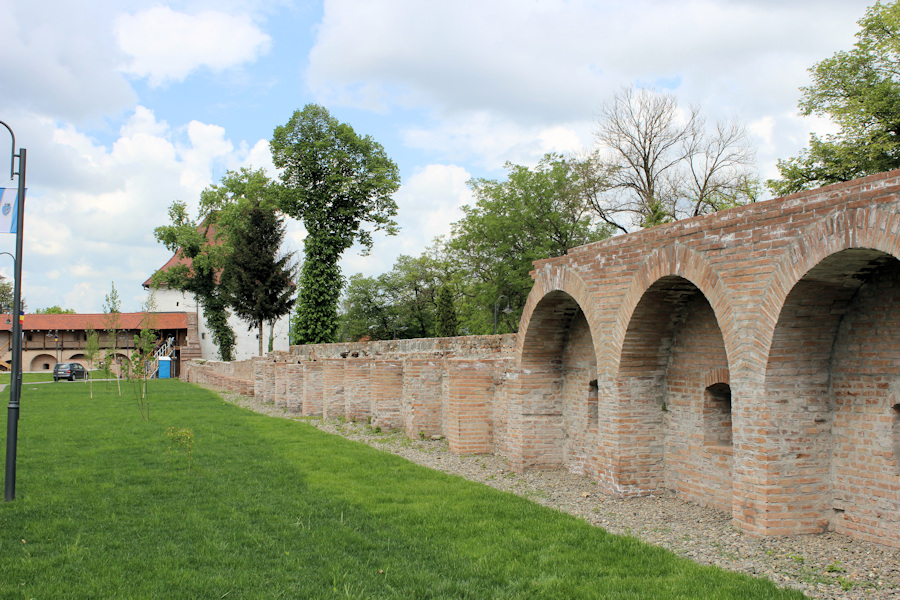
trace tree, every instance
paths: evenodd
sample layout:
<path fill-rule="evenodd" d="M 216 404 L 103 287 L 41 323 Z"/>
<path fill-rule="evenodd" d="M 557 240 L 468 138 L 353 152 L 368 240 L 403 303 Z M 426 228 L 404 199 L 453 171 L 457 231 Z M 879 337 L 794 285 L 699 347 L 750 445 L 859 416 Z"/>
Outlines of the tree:
<path fill-rule="evenodd" d="M 436 251 L 444 253 L 442 282 L 444 287 L 450 285 L 455 293 L 457 313 L 462 327 L 470 333 L 491 333 L 493 329 L 493 308 L 498 296 L 506 296 L 517 309 L 504 320 L 506 330 L 513 330 L 533 283 L 530 273 L 536 260 L 565 254 L 570 248 L 603 239 L 611 233 L 610 227 L 594 218 L 583 184 L 581 162 L 576 159 L 548 153 L 534 169 L 507 163 L 508 176 L 505 181 L 476 179 L 469 182 L 476 199 L 475 205 L 463 207 L 464 218 L 453 224 L 452 235 L 447 241 L 439 241 Z"/>
<path fill-rule="evenodd" d="M 454 337 L 458 335 L 458 325 L 451 290 L 447 287 L 442 287 L 438 296 L 437 325 L 437 333 L 438 337 Z"/>
<path fill-rule="evenodd" d="M 746 202 L 747 181 L 753 178 L 750 168 L 755 158 L 743 126 L 730 122 L 718 123 L 709 131 L 698 107 L 692 106 L 683 116 L 679 111 L 676 96 L 651 90 L 625 87 L 601 107 L 595 134 L 599 147 L 597 153 L 587 158 L 597 173 L 589 189 L 593 207 L 603 220 L 624 232 L 635 225 L 648 226 L 716 211 Z"/>
<path fill-rule="evenodd" d="M 6 280 L 7 279 L 0 274 L 0 311 L 13 313 L 14 289 L 13 284 Z M 25 313 L 26 310 L 26 301 L 24 297 L 21 297 L 20 306 L 21 304 L 20 310 Z"/>
<path fill-rule="evenodd" d="M 35 310 L 35 314 L 76 314 L 76 311 L 73 309 L 62 309 L 59 305 L 56 305 L 45 308 L 41 309 L 41 308 Z"/>
<path fill-rule="evenodd" d="M 152 281 L 155 286 L 165 285 L 194 294 L 202 307 L 206 323 L 219 350 L 219 358 L 224 361 L 232 361 L 236 336 L 228 323 L 227 294 L 219 287 L 219 277 L 226 260 L 227 250 L 218 240 L 211 221 L 204 220 L 201 225 L 189 217 L 185 203 L 176 201 L 169 208 L 170 225 L 158 227 L 154 230 L 155 237 L 171 251 L 178 254 L 189 262 L 172 265 L 165 271 L 159 271 L 153 275 Z"/>
<path fill-rule="evenodd" d="M 264 208 L 258 204 L 247 203 L 242 208 L 242 220 L 234 222 L 227 230 L 231 248 L 230 258 L 222 274 L 222 285 L 227 291 L 229 303 L 237 316 L 254 326 L 258 326 L 259 356 L 263 356 L 264 324 L 268 322 L 271 330 L 278 318 L 289 313 L 294 304 L 294 281 L 296 268 L 292 261 L 293 253 L 282 254 L 280 250 L 285 231 L 282 219 L 271 209 Z"/>
<path fill-rule="evenodd" d="M 355 243 L 359 242 L 367 253 L 373 245 L 372 232 L 380 231 L 396 235 L 397 225 L 393 219 L 398 208 L 391 196 L 399 187 L 400 177 L 396 164 L 388 158 L 381 145 L 368 136 L 359 137 L 349 124 L 341 123 L 320 106 L 311 104 L 295 112 L 287 124 L 276 128 L 270 144 L 275 166 L 283 169 L 281 206 L 286 215 L 302 220 L 307 233 L 296 311 L 292 324 L 292 343 L 318 343 L 334 341 L 338 329 L 337 308 L 343 282 L 338 264 L 341 254 Z"/>
<path fill-rule="evenodd" d="M 121 317 L 121 303 L 113 281 L 110 293 L 106 295 L 103 305 L 105 328 L 107 335 L 107 343 L 106 362 L 111 373 L 112 371 L 112 366 L 118 362 L 117 347 L 117 341 L 118 331 L 121 325 L 120 321 Z M 121 396 L 121 385 L 119 379 L 120 372 L 117 376 L 117 387 L 119 395 Z"/>
<path fill-rule="evenodd" d="M 149 421 L 150 417 L 150 403 L 147 382 L 152 373 L 150 367 L 156 360 L 154 354 L 157 338 L 156 334 L 155 315 L 156 305 L 152 292 L 142 308 L 142 312 L 139 333 L 134 336 L 134 349 L 130 357 L 130 367 L 129 372 L 131 377 L 136 400 L 138 404 L 142 419 Z"/>
<path fill-rule="evenodd" d="M 99 353 L 100 347 L 99 338 L 99 334 L 94 328 L 92 324 L 89 324 L 86 331 L 86 341 L 83 353 L 88 366 L 89 371 L 93 371 L 95 361 Z M 90 397 L 93 398 L 92 387 L 92 375 L 89 375 L 88 379 L 90 380 Z"/>
<path fill-rule="evenodd" d="M 376 277 L 367 277 L 357 274 L 349 278 L 341 304 L 340 339 L 358 339 L 367 336 L 373 339 L 396 339 L 430 337 L 436 335 L 436 324 L 437 290 L 440 282 L 434 267 L 434 261 L 428 256 L 415 257 L 400 255 L 390 271 Z"/>
<path fill-rule="evenodd" d="M 777 162 L 782 179 L 770 180 L 767 184 L 774 193 L 781 195 L 843 181 L 900 167 L 900 1 L 886 4 L 878 3 L 867 9 L 865 16 L 858 23 L 861 29 L 856 35 L 857 40 L 852 50 L 836 52 L 833 56 L 816 64 L 810 70 L 813 84 L 803 88 L 799 108 L 802 115 L 815 115 L 829 118 L 840 127 L 839 133 L 821 138 L 813 133 L 808 147 L 798 156 Z"/>

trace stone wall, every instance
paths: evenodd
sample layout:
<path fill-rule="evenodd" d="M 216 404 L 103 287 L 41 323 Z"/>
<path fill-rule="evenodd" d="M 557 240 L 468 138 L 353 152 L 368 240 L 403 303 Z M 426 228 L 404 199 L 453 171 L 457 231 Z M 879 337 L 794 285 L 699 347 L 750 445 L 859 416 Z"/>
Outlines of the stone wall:
<path fill-rule="evenodd" d="M 500 335 L 316 345 L 294 347 L 288 352 L 274 352 L 264 357 L 233 363 L 193 360 L 186 369 L 185 379 L 212 388 L 256 395 L 260 399 L 303 415 L 368 421 L 384 430 L 401 429 L 409 437 L 428 436 L 447 436 L 454 452 L 505 452 L 506 411 L 502 388 L 515 350 L 515 335 Z M 471 400 L 477 394 L 478 402 Z"/>
<path fill-rule="evenodd" d="M 896 171 L 649 229 L 573 249 L 565 256 L 535 262 L 533 286 L 516 335 L 307 346 L 254 361 L 252 388 L 263 399 L 299 407 L 302 413 L 372 418 L 379 426 L 401 428 L 409 435 L 445 435 L 454 451 L 504 453 L 513 470 L 561 468 L 591 476 L 605 492 L 626 497 L 672 491 L 689 500 L 731 512 L 735 525 L 754 535 L 790 535 L 836 530 L 862 539 L 900 546 L 900 173 Z M 236 378 L 233 371 L 205 365 L 203 378 Z M 279 377 L 291 364 L 302 383 L 284 387 Z"/>

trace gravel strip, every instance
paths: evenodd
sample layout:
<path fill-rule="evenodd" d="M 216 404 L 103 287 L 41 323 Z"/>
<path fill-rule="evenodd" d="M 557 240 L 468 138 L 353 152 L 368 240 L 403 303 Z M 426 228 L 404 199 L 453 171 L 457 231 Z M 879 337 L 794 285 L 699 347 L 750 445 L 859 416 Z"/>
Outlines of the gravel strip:
<path fill-rule="evenodd" d="M 377 433 L 365 424 L 301 416 L 274 405 L 260 403 L 251 398 L 220 392 L 225 400 L 267 415 L 303 421 L 324 431 L 367 444 L 382 451 L 394 453 L 420 465 L 452 474 L 527 498 L 537 503 L 575 515 L 614 534 L 630 535 L 700 563 L 770 579 L 781 587 L 799 589 L 811 597 L 829 600 L 900 599 L 900 550 L 860 541 L 835 533 L 785 538 L 756 538 L 748 536 L 732 526 L 730 515 L 678 499 L 674 494 L 633 499 L 618 499 L 600 493 L 590 479 L 560 470 L 532 472 L 521 474 L 510 472 L 506 459 L 493 455 L 458 456 L 449 452 L 446 440 L 409 440 L 400 431 Z"/>

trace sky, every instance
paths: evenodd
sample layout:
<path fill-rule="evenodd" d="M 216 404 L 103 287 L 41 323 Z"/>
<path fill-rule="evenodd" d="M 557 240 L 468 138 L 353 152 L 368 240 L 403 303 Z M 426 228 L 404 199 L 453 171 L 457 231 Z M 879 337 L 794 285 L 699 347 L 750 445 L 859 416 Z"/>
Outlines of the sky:
<path fill-rule="evenodd" d="M 576 152 L 592 147 L 599 107 L 624 86 L 650 87 L 676 95 L 681 106 L 698 105 L 708 120 L 735 119 L 746 125 L 757 156 L 756 167 L 763 180 L 777 176 L 776 160 L 796 155 L 807 144 L 809 133 L 833 131 L 826 120 L 798 115 L 799 87 L 809 84 L 809 66 L 851 46 L 869 0 L 448 0 L 440 3 L 417 0 L 44 0 L 40 2 L 0 0 L 0 117 L 15 133 L 16 148 L 27 149 L 23 292 L 29 312 L 56 304 L 82 313 L 98 312 L 114 283 L 125 311 L 138 311 L 146 296 L 141 284 L 172 255 L 154 239 L 154 228 L 168 223 L 167 209 L 175 200 L 186 202 L 195 215 L 200 192 L 239 167 L 263 168 L 276 177 L 268 147 L 273 130 L 310 102 L 324 105 L 334 117 L 378 141 L 399 167 L 403 184 L 395 196 L 401 233 L 394 237 L 377 235 L 370 256 L 349 250 L 341 262 L 344 275 L 388 272 L 399 254 L 418 255 L 463 215 L 459 207 L 473 202 L 467 181 L 474 177 L 504 179 L 506 162 L 532 166 L 547 152 Z M 8 177 L 11 137 L 0 127 L 0 186 L 17 187 Z M 286 246 L 302 252 L 303 226 L 290 221 Z M 14 260 L 0 253 L 0 274 L 12 280 Z M 15 253 L 15 235 L 0 235 L 0 252 Z"/>

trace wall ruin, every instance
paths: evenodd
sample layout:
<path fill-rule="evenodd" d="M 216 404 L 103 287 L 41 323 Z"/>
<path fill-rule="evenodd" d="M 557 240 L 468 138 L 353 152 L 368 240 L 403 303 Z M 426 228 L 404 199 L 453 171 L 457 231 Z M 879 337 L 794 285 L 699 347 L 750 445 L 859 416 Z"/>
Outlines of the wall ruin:
<path fill-rule="evenodd" d="M 258 396 L 305 413 L 368 417 L 381 426 L 446 436 L 452 451 L 503 453 L 514 470 L 561 468 L 593 477 L 605 492 L 627 498 L 672 490 L 685 499 L 731 512 L 735 526 L 756 535 L 797 535 L 831 530 L 900 548 L 900 172 L 896 171 L 641 231 L 573 249 L 565 256 L 535 262 L 534 283 L 516 336 L 492 336 L 297 347 L 253 361 L 251 387 Z M 226 387 L 242 383 L 226 366 L 189 366 L 188 379 Z"/>

